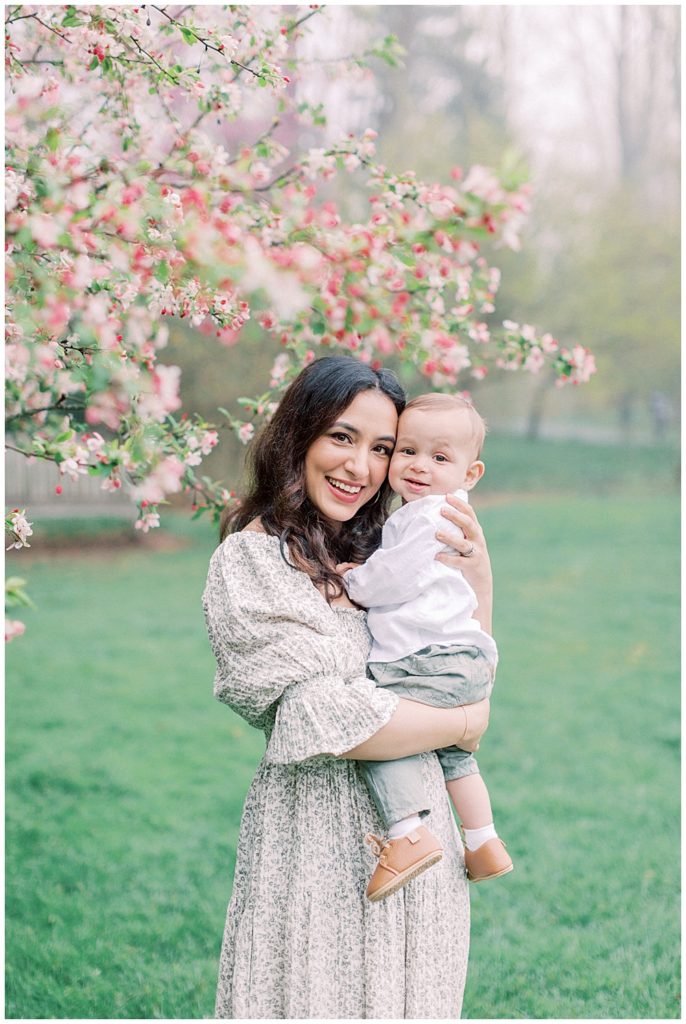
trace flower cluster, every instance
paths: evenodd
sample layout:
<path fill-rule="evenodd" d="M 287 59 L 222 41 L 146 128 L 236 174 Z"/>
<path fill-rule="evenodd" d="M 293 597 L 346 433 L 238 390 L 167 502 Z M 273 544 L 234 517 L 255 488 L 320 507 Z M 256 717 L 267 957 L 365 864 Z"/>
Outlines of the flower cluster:
<path fill-rule="evenodd" d="M 26 548 L 30 547 L 27 538 L 33 534 L 32 525 L 26 518 L 26 509 L 13 509 L 6 514 L 5 525 L 5 531 L 9 536 L 11 541 L 6 550 Z"/>
<path fill-rule="evenodd" d="M 263 395 L 243 401 L 241 417 L 221 409 L 224 425 L 247 444 L 301 366 L 326 351 L 341 350 L 375 366 L 392 353 L 421 370 L 436 387 L 456 387 L 466 376 L 480 380 L 492 365 L 535 372 L 547 361 L 560 384 L 586 381 L 594 369 L 592 356 L 578 346 L 569 351 L 506 325 L 502 332 L 489 323 L 500 275 L 481 255 L 485 239 L 516 249 L 529 202 L 528 188 L 507 185 L 487 168 L 454 169 L 449 184 L 421 182 L 411 170 L 397 175 L 376 162 L 374 130 L 329 141 L 323 107 L 299 100 L 295 84 L 308 72 L 293 46 L 321 7 L 229 6 L 156 7 L 157 6 L 11 7 L 6 19 L 6 60 L 9 94 L 6 117 L 7 433 L 15 450 L 56 463 L 60 482 L 96 474 L 107 491 L 130 487 L 140 508 L 136 527 L 145 533 L 159 524 L 159 506 L 181 490 L 192 494 L 196 512 L 217 515 L 232 496 L 225 486 L 200 475 L 202 459 L 218 444 L 218 426 L 180 416 L 180 370 L 163 362 L 170 318 L 184 320 L 224 345 L 235 345 L 252 319 L 283 346 Z M 368 215 L 351 224 L 333 201 L 322 201 L 320 184 L 340 174 L 361 174 L 370 189 Z M 355 70 L 371 59 L 397 63 L 398 44 L 389 36 L 365 55 L 342 63 Z M 317 144 L 298 154 L 288 146 L 298 121 L 322 136 Z"/>

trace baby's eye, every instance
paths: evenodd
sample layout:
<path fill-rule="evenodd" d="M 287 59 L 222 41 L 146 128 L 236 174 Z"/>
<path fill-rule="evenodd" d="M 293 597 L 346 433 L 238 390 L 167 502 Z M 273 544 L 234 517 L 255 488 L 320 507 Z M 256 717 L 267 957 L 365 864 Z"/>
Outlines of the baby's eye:
<path fill-rule="evenodd" d="M 411 448 L 407 447 L 400 449 L 400 453 L 406 455 L 413 455 L 415 454 L 415 450 Z"/>
<path fill-rule="evenodd" d="M 436 454 L 434 457 L 437 462 L 446 462 L 448 461 L 446 457 L 444 455 L 440 454 Z"/>

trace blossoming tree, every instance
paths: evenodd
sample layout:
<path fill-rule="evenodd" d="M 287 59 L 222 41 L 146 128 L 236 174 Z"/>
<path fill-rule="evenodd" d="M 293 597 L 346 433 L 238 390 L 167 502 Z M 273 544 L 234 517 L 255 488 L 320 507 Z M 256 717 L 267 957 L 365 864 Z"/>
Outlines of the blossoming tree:
<path fill-rule="evenodd" d="M 490 237 L 515 250 L 528 207 L 528 188 L 498 178 L 483 166 L 454 170 L 449 184 L 423 183 L 411 170 L 395 174 L 375 161 L 375 132 L 329 140 L 323 106 L 302 98 L 307 66 L 299 60 L 299 46 L 314 17 L 327 17 L 317 4 L 306 7 L 205 6 L 10 6 L 6 8 L 7 128 L 6 189 L 7 323 L 7 446 L 29 458 L 52 461 L 56 468 L 56 486 L 87 473 L 99 476 L 105 489 L 130 488 L 138 505 L 137 527 L 145 532 L 159 524 L 159 506 L 173 492 L 192 491 L 197 511 L 217 515 L 233 496 L 224 483 L 201 475 L 202 459 L 213 450 L 224 427 L 247 442 L 301 366 L 326 351 L 341 350 L 375 366 L 392 352 L 419 368 L 435 388 L 458 387 L 496 367 L 537 372 L 548 363 L 559 386 L 587 381 L 594 369 L 593 357 L 579 345 L 569 349 L 528 325 L 489 323 L 500 273 L 481 256 L 481 241 Z M 170 319 L 178 316 L 227 345 L 239 340 L 244 325 L 253 318 L 283 346 L 262 395 L 240 400 L 240 413 L 219 410 L 217 424 L 179 414 L 179 368 L 161 362 Z M 333 202 L 322 199 L 320 185 L 340 174 L 361 174 L 370 188 L 368 216 L 348 224 Z M 6 517 L 12 547 L 28 546 L 31 527 L 24 510 L 14 509 Z M 400 51 L 389 36 L 350 65 L 380 60 L 395 64 Z M 27 602 L 20 580 L 8 580 L 10 602 Z M 303 131 L 322 135 L 319 147 L 300 148 L 297 141 Z M 10 622 L 9 636 L 22 632 L 22 624 Z"/>

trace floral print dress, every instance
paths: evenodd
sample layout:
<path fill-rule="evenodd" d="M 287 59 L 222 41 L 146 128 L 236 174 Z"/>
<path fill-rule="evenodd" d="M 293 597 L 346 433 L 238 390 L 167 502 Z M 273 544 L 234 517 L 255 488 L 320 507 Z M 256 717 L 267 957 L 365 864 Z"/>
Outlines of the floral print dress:
<path fill-rule="evenodd" d="M 247 794 L 240 828 L 234 881 L 221 952 L 215 1014 L 218 1018 L 277 1019 L 457 1018 L 460 1014 L 469 946 L 469 905 L 462 847 L 435 754 L 421 755 L 433 809 L 428 823 L 444 847 L 444 859 L 388 899 L 372 905 L 363 894 L 377 860 L 363 840 L 366 833 L 383 831 L 355 761 L 337 757 L 371 736 L 390 719 L 399 698 L 376 687 L 364 674 L 370 640 L 364 611 L 329 605 L 307 576 L 284 561 L 278 538 L 247 530 L 228 537 L 212 556 L 203 601 L 210 639 L 217 662 L 214 695 L 266 735 L 266 751 Z"/>

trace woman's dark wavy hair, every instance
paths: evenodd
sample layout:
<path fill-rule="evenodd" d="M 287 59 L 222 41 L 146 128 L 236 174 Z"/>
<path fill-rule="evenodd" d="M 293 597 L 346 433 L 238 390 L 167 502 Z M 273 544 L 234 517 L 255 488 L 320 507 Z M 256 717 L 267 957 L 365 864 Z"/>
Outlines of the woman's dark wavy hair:
<path fill-rule="evenodd" d="M 372 500 L 363 505 L 350 521 L 342 523 L 337 533 L 307 497 L 305 485 L 305 457 L 312 443 L 319 438 L 363 390 L 378 390 L 388 397 L 400 415 L 407 397 L 394 374 L 386 369 L 375 370 L 350 356 L 330 356 L 313 361 L 291 383 L 272 418 L 252 443 L 247 455 L 248 485 L 240 504 L 222 514 L 220 539 L 241 530 L 258 516 L 267 534 L 280 538 L 282 556 L 310 576 L 315 585 L 322 587 L 329 601 L 342 592 L 342 581 L 335 569 L 336 564 L 345 561 L 363 562 L 379 546 L 383 524 L 388 515 L 392 492 L 387 478 Z"/>

